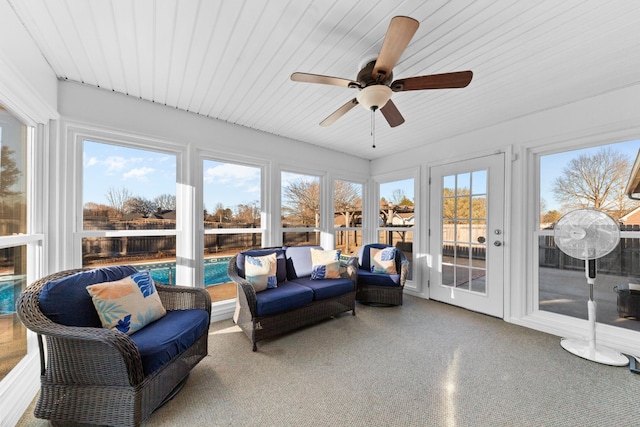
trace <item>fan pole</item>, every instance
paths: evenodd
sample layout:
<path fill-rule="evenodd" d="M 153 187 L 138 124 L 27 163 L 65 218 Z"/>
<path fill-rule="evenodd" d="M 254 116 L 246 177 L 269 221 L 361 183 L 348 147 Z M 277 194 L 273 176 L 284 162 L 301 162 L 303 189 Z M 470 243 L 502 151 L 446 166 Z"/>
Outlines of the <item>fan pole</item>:
<path fill-rule="evenodd" d="M 561 340 L 561 346 L 566 350 L 576 355 L 585 359 L 604 364 L 615 366 L 625 366 L 629 364 L 628 358 L 619 352 L 610 348 L 596 345 L 596 303 L 594 299 L 594 287 L 596 276 L 596 259 L 589 259 L 585 261 L 585 274 L 589 288 L 589 299 L 587 303 L 589 332 L 587 340 L 573 339 L 569 339 L 565 338 Z"/>

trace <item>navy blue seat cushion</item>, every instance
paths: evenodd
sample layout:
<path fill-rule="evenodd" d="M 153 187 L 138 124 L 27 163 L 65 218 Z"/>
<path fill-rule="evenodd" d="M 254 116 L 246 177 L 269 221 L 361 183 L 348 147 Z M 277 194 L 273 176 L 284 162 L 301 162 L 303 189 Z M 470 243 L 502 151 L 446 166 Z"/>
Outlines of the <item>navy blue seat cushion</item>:
<path fill-rule="evenodd" d="M 125 265 L 105 267 L 84 271 L 47 283 L 43 288 L 39 297 L 39 305 L 42 312 L 51 320 L 56 323 L 68 326 L 91 327 L 103 327 L 90 295 L 86 289 L 88 285 L 118 280 L 137 272 L 133 266 Z"/>
<path fill-rule="evenodd" d="M 400 286 L 400 274 L 385 274 L 373 273 L 370 271 L 363 269 L 358 269 L 358 280 L 359 286 L 365 285 L 376 286 L 381 286 L 396 287 Z"/>
<path fill-rule="evenodd" d="M 245 257 L 247 256 L 256 257 L 268 255 L 276 253 L 277 270 L 276 275 L 278 283 L 283 282 L 287 279 L 286 266 L 285 253 L 284 249 L 276 248 L 268 248 L 266 249 L 257 249 L 240 252 L 236 259 L 236 265 L 238 272 L 241 277 L 246 278 L 245 273 Z"/>
<path fill-rule="evenodd" d="M 285 252 L 286 262 L 286 271 L 288 280 L 294 280 L 299 278 L 311 276 L 312 270 L 311 248 L 322 250 L 324 249 L 320 246 L 314 245 L 304 245 L 300 246 L 293 246 L 287 247 Z"/>
<path fill-rule="evenodd" d="M 314 293 L 314 300 L 321 300 L 345 294 L 354 290 L 354 282 L 348 278 L 330 279 L 314 280 L 309 277 L 295 279 L 292 283 L 296 283 L 311 288 Z"/>
<path fill-rule="evenodd" d="M 278 284 L 277 288 L 267 289 L 261 292 L 256 293 L 257 305 L 257 316 L 263 316 L 270 315 L 301 307 L 309 303 L 313 300 L 313 289 L 289 281 Z"/>
<path fill-rule="evenodd" d="M 129 336 L 136 344 L 141 356 L 144 375 L 147 376 L 164 365 L 177 355 L 187 349 L 204 333 L 209 329 L 209 316 L 205 310 L 196 309 L 188 310 L 171 310 L 162 318 L 151 323 Z"/>

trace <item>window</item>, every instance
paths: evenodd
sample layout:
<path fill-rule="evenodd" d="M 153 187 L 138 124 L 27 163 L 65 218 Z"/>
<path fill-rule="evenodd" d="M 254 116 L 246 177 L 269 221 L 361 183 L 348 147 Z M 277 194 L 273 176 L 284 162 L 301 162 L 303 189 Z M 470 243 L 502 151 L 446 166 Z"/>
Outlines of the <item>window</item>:
<path fill-rule="evenodd" d="M 82 145 L 83 149 L 82 216 L 81 247 L 83 267 L 94 267 L 116 263 L 129 263 L 139 268 L 150 268 L 154 280 L 166 283 L 174 283 L 176 254 L 176 156 L 172 154 L 84 139 Z"/>
<path fill-rule="evenodd" d="M 244 250 L 261 247 L 263 239 L 262 210 L 261 200 L 262 172 L 261 167 L 209 160 L 203 160 L 204 240 L 204 275 L 205 287 L 212 296 L 212 301 L 220 301 L 236 297 L 236 286 L 226 274 L 229 259 L 235 254 Z"/>
<path fill-rule="evenodd" d="M 362 184 L 341 180 L 334 180 L 334 217 L 335 249 L 341 249 L 344 256 L 348 255 L 357 254 L 358 249 L 362 246 L 362 226 L 363 222 L 362 207 L 362 198 L 363 188 Z"/>
<path fill-rule="evenodd" d="M 395 181 L 381 183 L 379 187 L 380 191 L 380 196 L 378 230 L 378 242 L 388 244 L 396 247 L 404 252 L 409 262 L 409 271 L 408 280 L 412 280 L 413 276 L 413 250 L 415 219 L 415 214 L 414 179 L 406 179 Z"/>
<path fill-rule="evenodd" d="M 597 304 L 597 322 L 640 331 L 640 322 L 629 317 L 620 317 L 618 300 L 621 295 L 615 290 L 630 284 L 640 284 L 640 214 L 640 202 L 629 199 L 624 193 L 634 162 L 640 150 L 640 140 L 549 154 L 539 155 L 539 227 L 533 234 L 538 246 L 537 278 L 538 310 L 584 319 L 588 318 L 586 301 L 589 297 L 589 288 L 585 278 L 584 261 L 570 257 L 558 249 L 554 242 L 554 224 L 565 214 L 576 209 L 590 208 L 605 212 L 620 224 L 620 244 L 608 255 L 597 260 L 597 275 L 594 299 Z"/>
<path fill-rule="evenodd" d="M 24 125 L 0 105 L 0 382 L 7 374 L 27 353 L 27 333 L 15 312 L 16 299 L 27 284 L 27 265 L 29 261 L 27 255 L 29 245 L 34 245 L 34 239 L 29 234 L 31 226 L 28 222 L 28 211 L 30 207 L 29 196 L 27 189 L 31 171 L 27 161 L 27 151 L 32 142 L 32 129 Z"/>
<path fill-rule="evenodd" d="M 288 230 L 283 232 L 283 244 L 292 246 L 307 244 L 320 245 L 320 177 L 282 171 L 281 178 L 282 191 L 281 196 L 281 211 L 282 227 Z"/>

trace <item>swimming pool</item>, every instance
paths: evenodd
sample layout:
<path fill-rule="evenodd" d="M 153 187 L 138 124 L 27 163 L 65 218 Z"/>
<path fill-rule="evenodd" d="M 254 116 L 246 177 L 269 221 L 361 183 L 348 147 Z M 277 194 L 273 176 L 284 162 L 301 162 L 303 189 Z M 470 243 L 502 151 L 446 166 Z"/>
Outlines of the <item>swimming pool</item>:
<path fill-rule="evenodd" d="M 217 258 L 206 259 L 204 265 L 204 286 L 211 286 L 232 281 L 227 274 L 227 269 L 228 263 L 231 257 L 221 257 Z M 149 269 L 153 280 L 164 283 L 175 284 L 175 272 L 176 264 L 175 263 L 164 263 L 140 265 L 135 266 L 138 270 Z"/>
<path fill-rule="evenodd" d="M 16 297 L 21 291 L 25 277 L 24 275 L 17 275 L 19 276 L 0 277 L 0 314 L 10 314 L 15 312 Z"/>

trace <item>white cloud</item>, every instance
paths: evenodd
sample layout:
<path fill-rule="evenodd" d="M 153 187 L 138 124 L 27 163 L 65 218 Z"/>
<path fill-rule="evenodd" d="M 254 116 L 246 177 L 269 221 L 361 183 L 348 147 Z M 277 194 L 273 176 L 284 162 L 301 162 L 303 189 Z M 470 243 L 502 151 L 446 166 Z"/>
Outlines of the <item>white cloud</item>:
<path fill-rule="evenodd" d="M 99 163 L 98 159 L 95 157 L 91 157 L 85 160 L 85 167 L 90 167 L 95 165 Z"/>
<path fill-rule="evenodd" d="M 136 178 L 139 179 L 146 179 L 147 175 L 148 175 L 154 172 L 156 170 L 153 168 L 146 167 L 142 167 L 140 168 L 135 168 L 128 171 L 123 174 L 123 178 L 128 179 Z"/>
<path fill-rule="evenodd" d="M 212 167 L 206 169 L 204 176 L 205 184 L 229 185 L 240 188 L 255 187 L 260 177 L 260 169 L 254 167 L 250 167 L 225 163 Z"/>

